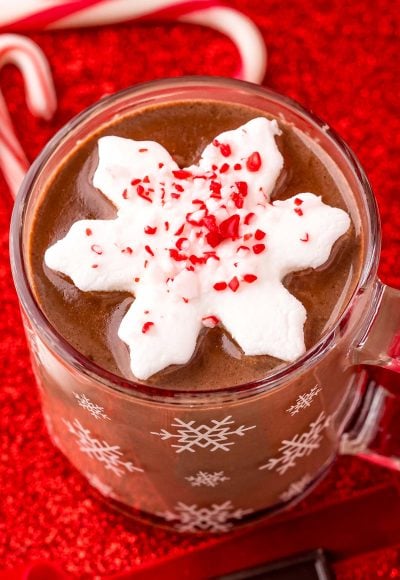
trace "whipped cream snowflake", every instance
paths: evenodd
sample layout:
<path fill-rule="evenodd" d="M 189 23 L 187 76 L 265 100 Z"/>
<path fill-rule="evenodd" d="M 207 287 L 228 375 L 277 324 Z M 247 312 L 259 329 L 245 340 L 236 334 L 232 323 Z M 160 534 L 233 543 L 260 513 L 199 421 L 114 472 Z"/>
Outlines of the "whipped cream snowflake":
<path fill-rule="evenodd" d="M 117 208 L 117 218 L 107 220 L 82 220 L 74 223 L 66 236 L 47 250 L 44 260 L 48 267 L 70 277 L 81 291 L 129 291 L 135 298 L 120 325 L 118 336 L 130 349 L 132 373 L 139 379 L 145 379 L 170 365 L 186 364 L 193 355 L 201 328 L 222 324 L 247 355 L 267 354 L 290 362 L 305 352 L 303 329 L 306 313 L 302 304 L 285 289 L 281 281 L 288 273 L 322 265 L 328 260 L 333 244 L 349 227 L 350 221 L 346 212 L 326 205 L 314 194 L 306 192 L 284 201 L 270 201 L 270 196 L 283 165 L 283 159 L 274 139 L 280 132 L 276 121 L 258 117 L 235 130 L 222 133 L 205 148 L 197 165 L 181 169 L 161 145 L 150 141 L 137 141 L 111 136 L 101 138 L 98 143 L 99 163 L 92 182 Z"/>

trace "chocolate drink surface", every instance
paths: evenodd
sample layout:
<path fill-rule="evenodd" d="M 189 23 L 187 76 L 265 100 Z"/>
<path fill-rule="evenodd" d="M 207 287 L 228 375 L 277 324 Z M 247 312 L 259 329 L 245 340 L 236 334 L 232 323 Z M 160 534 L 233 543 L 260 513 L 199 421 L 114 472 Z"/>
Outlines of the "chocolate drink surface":
<path fill-rule="evenodd" d="M 44 262 L 44 255 L 48 247 L 64 237 L 74 222 L 84 219 L 113 219 L 116 214 L 115 206 L 91 183 L 98 163 L 97 142 L 100 136 L 113 135 L 134 139 L 156 141 L 166 148 L 181 168 L 198 161 L 203 150 L 219 133 L 237 128 L 255 117 L 267 116 L 261 111 L 242 106 L 209 101 L 179 102 L 144 108 L 101 128 L 81 143 L 50 178 L 37 207 L 29 242 L 29 274 L 37 301 L 50 322 L 65 339 L 81 353 L 107 370 L 124 377 L 135 379 L 130 369 L 128 348 L 118 337 L 117 330 L 134 297 L 126 292 L 81 292 L 69 278 L 49 269 Z M 272 200 L 285 200 L 301 192 L 311 192 L 322 197 L 323 203 L 346 210 L 352 218 L 352 225 L 336 243 L 327 262 L 316 270 L 310 269 L 288 275 L 284 281 L 285 288 L 305 306 L 307 318 L 304 328 L 306 348 L 312 347 L 342 312 L 358 281 L 363 255 L 363 239 L 354 226 L 357 221 L 356 208 L 346 185 L 304 137 L 283 122 L 278 120 L 282 133 L 276 140 L 284 160 L 284 166 L 272 194 Z M 194 356 L 188 364 L 167 368 L 150 377 L 147 383 L 174 389 L 217 389 L 263 378 L 273 369 L 287 364 L 276 358 L 264 355 L 246 356 L 223 327 L 210 328 L 201 330 Z"/>

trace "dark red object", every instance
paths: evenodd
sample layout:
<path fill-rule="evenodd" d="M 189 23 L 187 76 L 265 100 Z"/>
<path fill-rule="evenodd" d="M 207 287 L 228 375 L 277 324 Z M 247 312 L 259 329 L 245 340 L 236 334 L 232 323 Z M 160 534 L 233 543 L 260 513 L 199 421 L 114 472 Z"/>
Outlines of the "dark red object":
<path fill-rule="evenodd" d="M 257 172 L 261 167 L 262 162 L 261 159 L 259 152 L 254 152 L 247 158 L 246 163 L 246 165 L 247 169 L 251 172 Z"/>
<path fill-rule="evenodd" d="M 336 561 L 335 568 L 338 580 L 357 580 L 400 577 L 400 523 L 399 475 L 354 459 L 340 458 L 324 482 L 304 502 L 277 522 L 266 523 L 236 539 L 192 539 L 128 520 L 103 506 L 83 479 L 50 443 L 43 423 L 8 265 L 8 230 L 10 210 L 5 183 L 0 176 L 0 188 L 5 201 L 0 211 L 1 357 L 0 420 L 0 569 L 14 569 L 35 561 L 58 562 L 59 568 L 72 577 L 91 578 L 135 571 L 139 578 L 178 578 L 211 562 L 217 574 L 222 564 L 241 567 L 318 546 L 329 547 Z M 350 3 L 295 0 L 291 3 L 236 0 L 234 6 L 248 14 L 258 24 L 269 48 L 269 67 L 265 84 L 300 101 L 334 127 L 357 154 L 367 172 L 378 199 L 383 227 L 383 246 L 380 273 L 384 282 L 400 287 L 400 223 L 399 170 L 400 146 L 399 16 L 396 4 L 388 0 L 367 4 L 359 0 Z M 133 24 L 96 29 L 32 34 L 49 58 L 54 74 L 59 101 L 58 113 L 50 124 L 33 118 L 26 109 L 21 76 L 12 67 L 1 71 L 0 82 L 19 136 L 29 158 L 33 159 L 56 130 L 82 109 L 103 96 L 141 81 L 185 74 L 231 75 L 237 68 L 238 56 L 230 41 L 212 30 L 188 24 Z M 162 576 L 153 567 L 167 556 L 170 567 Z M 191 555 L 195 547 L 208 550 Z M 185 561 L 176 562 L 175 558 L 184 554 Z"/>
<path fill-rule="evenodd" d="M 254 253 L 257 254 L 258 254 L 262 253 L 265 249 L 265 245 L 263 244 L 254 244 L 252 248 Z"/>
<path fill-rule="evenodd" d="M 243 276 L 244 281 L 248 283 L 252 283 L 257 280 L 257 276 L 252 274 L 247 274 Z"/>
<path fill-rule="evenodd" d="M 239 225 L 240 219 L 239 215 L 234 214 L 219 224 L 219 229 L 221 236 L 225 239 L 235 239 L 239 237 Z"/>
<path fill-rule="evenodd" d="M 235 276 L 229 281 L 228 285 L 230 289 L 234 292 L 235 292 L 238 290 L 239 286 L 239 281 L 237 277 Z"/>

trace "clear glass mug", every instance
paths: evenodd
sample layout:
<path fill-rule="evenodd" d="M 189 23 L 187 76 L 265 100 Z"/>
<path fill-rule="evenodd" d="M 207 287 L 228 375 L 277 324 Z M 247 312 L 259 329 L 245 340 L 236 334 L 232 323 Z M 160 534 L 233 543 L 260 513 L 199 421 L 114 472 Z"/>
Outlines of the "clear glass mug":
<path fill-rule="evenodd" d="M 101 494 L 129 514 L 185 532 L 223 532 L 285 507 L 305 495 L 326 472 L 338 453 L 355 453 L 397 469 L 399 460 L 376 451 L 372 446 L 390 397 L 382 388 L 366 389 L 368 382 L 364 364 L 400 370 L 400 292 L 383 285 L 376 277 L 380 247 L 379 219 L 373 194 L 362 168 L 350 150 L 326 125 L 288 98 L 254 85 L 227 79 L 193 77 L 159 81 L 136 86 L 101 101 L 75 118 L 53 138 L 30 169 L 16 201 L 11 228 L 11 251 L 12 267 L 48 430 L 54 443 Z M 357 288 L 339 319 L 312 349 L 294 363 L 270 374 L 266 379 L 217 391 L 183 392 L 145 386 L 112 375 L 78 353 L 51 326 L 36 303 L 27 278 L 24 253 L 35 203 L 48 177 L 80 139 L 111 118 L 150 104 L 195 98 L 245 104 L 284 118 L 310 137 L 340 170 L 357 202 L 366 245 L 365 261 Z M 352 432 L 345 432 L 352 423 Z"/>

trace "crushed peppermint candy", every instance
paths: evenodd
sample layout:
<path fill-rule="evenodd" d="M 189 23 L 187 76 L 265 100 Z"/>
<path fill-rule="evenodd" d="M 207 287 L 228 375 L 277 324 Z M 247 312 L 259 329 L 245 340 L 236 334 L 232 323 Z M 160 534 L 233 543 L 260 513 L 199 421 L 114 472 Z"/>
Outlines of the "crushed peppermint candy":
<path fill-rule="evenodd" d="M 236 292 L 238 290 L 239 286 L 239 281 L 237 277 L 235 276 L 229 281 L 228 286 L 233 292 Z"/>
<path fill-rule="evenodd" d="M 247 159 L 246 162 L 246 166 L 248 170 L 252 172 L 256 172 L 260 170 L 262 163 L 261 155 L 258 151 L 254 151 Z"/>
<path fill-rule="evenodd" d="M 246 274 L 243 276 L 243 280 L 248 283 L 252 283 L 256 281 L 257 280 L 257 276 L 252 274 Z"/>
<path fill-rule="evenodd" d="M 274 139 L 280 132 L 276 121 L 257 117 L 240 128 L 220 134 L 205 148 L 197 165 L 180 169 L 168 152 L 158 143 L 107 136 L 98 140 L 99 162 L 92 183 L 117 207 L 117 218 L 109 220 L 82 220 L 73 224 L 67 235 L 46 251 L 45 262 L 48 267 L 69 276 L 81 291 L 129 291 L 135 299 L 122 320 L 117 336 L 129 346 L 133 376 L 144 380 L 171 364 L 187 364 L 195 350 L 198 336 L 203 326 L 211 328 L 221 323 L 248 356 L 267 354 L 286 361 L 294 360 L 305 351 L 303 329 L 306 313 L 302 304 L 284 288 L 282 280 L 288 273 L 320 266 L 328 260 L 333 244 L 349 228 L 350 222 L 347 212 L 326 205 L 313 193 L 298 193 L 294 198 L 270 203 L 270 196 L 283 166 L 283 158 Z M 143 312 L 151 312 L 152 321 L 143 321 Z"/>
<path fill-rule="evenodd" d="M 141 330 L 142 334 L 146 334 L 154 325 L 154 323 L 150 321 L 146 321 L 143 325 Z M 145 311 L 145 313 L 148 313 L 148 311 Z"/>

